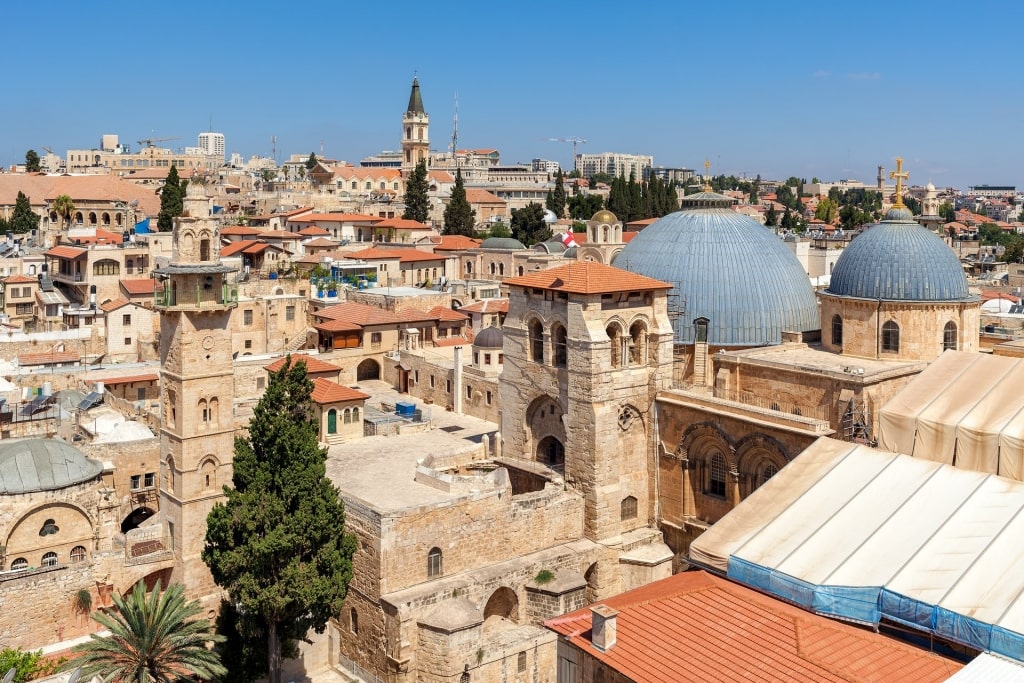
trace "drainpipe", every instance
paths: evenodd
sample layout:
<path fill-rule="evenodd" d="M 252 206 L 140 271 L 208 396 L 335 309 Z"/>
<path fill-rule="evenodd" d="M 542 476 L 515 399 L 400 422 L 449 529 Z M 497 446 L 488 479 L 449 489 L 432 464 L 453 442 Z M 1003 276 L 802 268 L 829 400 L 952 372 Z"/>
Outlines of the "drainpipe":
<path fill-rule="evenodd" d="M 880 346 L 881 342 L 880 331 L 881 322 L 880 317 L 880 313 L 882 304 L 882 300 L 879 298 L 876 311 L 876 359 L 880 359 Z"/>
<path fill-rule="evenodd" d="M 462 381 L 463 377 L 462 356 L 462 346 L 455 346 L 454 349 L 453 391 L 452 403 L 454 412 L 457 414 L 462 414 Z"/>

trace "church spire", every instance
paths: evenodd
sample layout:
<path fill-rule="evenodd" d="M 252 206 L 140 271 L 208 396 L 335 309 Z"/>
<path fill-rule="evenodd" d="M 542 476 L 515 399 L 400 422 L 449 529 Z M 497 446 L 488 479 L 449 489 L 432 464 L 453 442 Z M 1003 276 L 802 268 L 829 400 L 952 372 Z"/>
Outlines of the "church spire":
<path fill-rule="evenodd" d="M 407 109 L 407 113 L 421 114 L 425 114 L 420 91 L 420 87 L 418 82 L 418 78 L 414 76 L 408 105 Z"/>

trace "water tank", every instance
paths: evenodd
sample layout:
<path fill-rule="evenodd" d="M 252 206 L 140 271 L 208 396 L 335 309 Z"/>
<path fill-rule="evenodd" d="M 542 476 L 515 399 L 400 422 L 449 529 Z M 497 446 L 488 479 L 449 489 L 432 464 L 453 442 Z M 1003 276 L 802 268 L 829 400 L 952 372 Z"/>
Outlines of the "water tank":
<path fill-rule="evenodd" d="M 415 412 L 415 403 L 411 402 L 396 402 L 396 413 L 401 416 L 410 418 L 414 416 Z"/>

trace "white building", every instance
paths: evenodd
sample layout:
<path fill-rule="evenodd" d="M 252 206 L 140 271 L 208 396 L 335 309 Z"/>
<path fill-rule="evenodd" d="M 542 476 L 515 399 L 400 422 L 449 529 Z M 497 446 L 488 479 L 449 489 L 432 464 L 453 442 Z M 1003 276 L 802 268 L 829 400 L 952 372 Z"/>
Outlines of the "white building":
<path fill-rule="evenodd" d="M 225 137 L 223 133 L 205 132 L 198 135 L 198 146 L 205 154 L 218 157 L 222 161 L 225 157 Z"/>
<path fill-rule="evenodd" d="M 595 173 L 606 173 L 613 177 L 623 176 L 628 179 L 632 173 L 638 181 L 645 179 L 653 165 L 653 156 L 616 153 L 609 153 L 595 154 L 577 154 L 576 161 L 576 167 L 585 179 L 591 179 Z"/>

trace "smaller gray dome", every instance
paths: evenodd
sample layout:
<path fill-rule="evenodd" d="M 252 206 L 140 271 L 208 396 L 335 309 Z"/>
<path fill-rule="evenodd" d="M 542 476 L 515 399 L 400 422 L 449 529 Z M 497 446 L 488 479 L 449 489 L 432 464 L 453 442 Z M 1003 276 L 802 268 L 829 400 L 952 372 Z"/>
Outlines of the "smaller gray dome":
<path fill-rule="evenodd" d="M 481 331 L 474 339 L 473 346 L 480 348 L 503 348 L 503 334 L 500 328 L 492 326 Z"/>
<path fill-rule="evenodd" d="M 82 452 L 65 442 L 53 439 L 27 439 L 0 445 L 0 494 L 16 494 L 60 489 L 94 479 L 103 471 L 101 463 L 87 458 Z"/>
<path fill-rule="evenodd" d="M 559 238 L 554 238 L 545 242 L 541 242 L 534 245 L 533 249 L 540 252 L 551 254 L 559 254 L 567 250 L 565 245 Z"/>
<path fill-rule="evenodd" d="M 525 250 L 526 246 L 519 241 L 513 238 L 492 237 L 484 240 L 481 244 L 479 248 L 484 249 L 509 250 Z"/>

